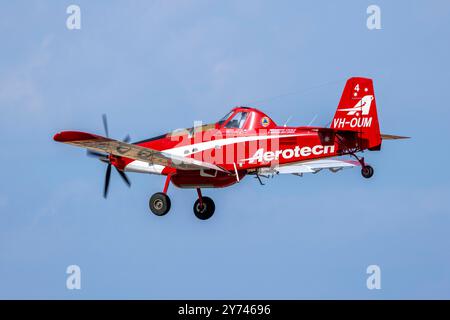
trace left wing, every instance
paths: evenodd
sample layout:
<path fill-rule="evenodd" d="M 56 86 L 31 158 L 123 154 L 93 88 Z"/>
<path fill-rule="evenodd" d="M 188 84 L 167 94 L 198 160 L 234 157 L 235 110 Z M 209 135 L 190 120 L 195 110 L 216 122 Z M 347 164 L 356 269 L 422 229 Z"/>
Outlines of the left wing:
<path fill-rule="evenodd" d="M 228 172 L 227 171 L 211 163 L 209 163 L 190 158 L 169 154 L 161 151 L 123 142 L 93 134 L 75 131 L 64 131 L 54 135 L 54 140 L 95 151 L 105 152 L 117 156 L 124 157 L 149 163 L 161 165 L 183 170 L 190 170 L 211 169 L 224 172 Z"/>
<path fill-rule="evenodd" d="M 272 168 L 268 168 L 266 173 L 287 174 L 301 175 L 304 173 L 316 173 L 324 169 L 328 169 L 333 172 L 336 172 L 345 168 L 352 167 L 360 165 L 358 161 L 348 160 L 326 159 L 318 159 L 320 160 L 315 160 L 292 164 L 283 165 Z M 264 174 L 266 170 L 265 170 L 260 173 Z"/>

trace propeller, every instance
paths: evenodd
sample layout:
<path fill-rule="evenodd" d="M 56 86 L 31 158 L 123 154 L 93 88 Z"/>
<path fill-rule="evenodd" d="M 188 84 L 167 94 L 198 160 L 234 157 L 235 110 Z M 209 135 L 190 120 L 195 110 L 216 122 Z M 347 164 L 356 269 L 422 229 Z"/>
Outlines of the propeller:
<path fill-rule="evenodd" d="M 103 196 L 106 200 L 107 196 L 109 187 L 111 172 L 111 166 L 113 166 L 109 163 L 107 166 L 106 174 L 105 176 L 104 189 Z"/>
<path fill-rule="evenodd" d="M 129 143 L 131 139 L 129 135 L 128 136 L 128 133 L 122 141 L 126 143 Z"/>
<path fill-rule="evenodd" d="M 95 151 L 87 150 L 87 156 L 96 158 L 105 163 L 107 163 L 107 167 L 106 169 L 104 185 L 103 196 L 106 200 L 108 193 L 111 175 L 112 167 L 109 153 L 103 153 Z M 114 166 L 119 175 L 128 187 L 130 187 L 131 183 L 129 179 L 125 173 Z M 109 137 L 108 123 L 106 114 L 102 114 L 102 119 L 104 130 L 106 137 Z M 131 139 L 128 133 L 122 141 L 128 143 Z"/>
<path fill-rule="evenodd" d="M 107 137 L 109 137 L 109 133 L 108 129 L 107 118 L 106 114 L 102 114 L 102 118 L 104 129 L 106 136 Z"/>

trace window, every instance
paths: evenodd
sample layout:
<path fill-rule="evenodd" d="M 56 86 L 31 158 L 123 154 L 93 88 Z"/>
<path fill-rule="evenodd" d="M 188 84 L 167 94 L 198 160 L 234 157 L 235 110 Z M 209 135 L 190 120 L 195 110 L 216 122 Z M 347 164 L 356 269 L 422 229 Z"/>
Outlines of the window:
<path fill-rule="evenodd" d="M 224 127 L 229 128 L 241 129 L 243 126 L 247 117 L 248 112 L 239 112 L 226 124 L 227 125 Z"/>
<path fill-rule="evenodd" d="M 218 121 L 218 124 L 221 125 L 230 117 L 233 112 L 234 111 L 231 111 Z"/>

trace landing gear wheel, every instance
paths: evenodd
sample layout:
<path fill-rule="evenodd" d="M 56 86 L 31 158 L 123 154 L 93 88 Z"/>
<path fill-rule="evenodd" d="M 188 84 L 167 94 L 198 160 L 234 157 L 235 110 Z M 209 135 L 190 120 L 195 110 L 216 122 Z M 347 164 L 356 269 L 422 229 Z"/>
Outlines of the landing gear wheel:
<path fill-rule="evenodd" d="M 361 173 L 364 178 L 371 178 L 373 175 L 374 173 L 374 169 L 369 165 L 364 166 L 361 170 Z"/>
<path fill-rule="evenodd" d="M 170 209 L 171 205 L 171 203 L 170 198 L 164 193 L 160 192 L 152 195 L 149 201 L 149 207 L 150 209 L 155 215 L 160 216 L 167 214 Z"/>
<path fill-rule="evenodd" d="M 200 205 L 200 201 L 198 198 L 195 202 L 193 208 L 194 213 L 198 219 L 205 220 L 211 218 L 214 213 L 215 209 L 215 205 L 212 199 L 208 197 L 202 197 L 202 205 Z"/>

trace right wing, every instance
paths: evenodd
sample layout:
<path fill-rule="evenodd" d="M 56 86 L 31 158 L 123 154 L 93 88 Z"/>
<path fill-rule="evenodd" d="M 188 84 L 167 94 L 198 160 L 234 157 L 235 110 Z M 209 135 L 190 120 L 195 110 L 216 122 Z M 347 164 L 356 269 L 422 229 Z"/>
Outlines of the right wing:
<path fill-rule="evenodd" d="M 74 131 L 64 131 L 54 135 L 54 140 L 60 142 L 88 149 L 94 151 L 105 152 L 117 156 L 119 156 L 154 164 L 171 167 L 183 170 L 192 170 L 211 169 L 224 172 L 228 172 L 227 171 L 211 163 L 201 161 L 191 158 L 168 154 L 163 151 L 160 151 L 133 144 L 123 142 L 89 133 Z"/>

